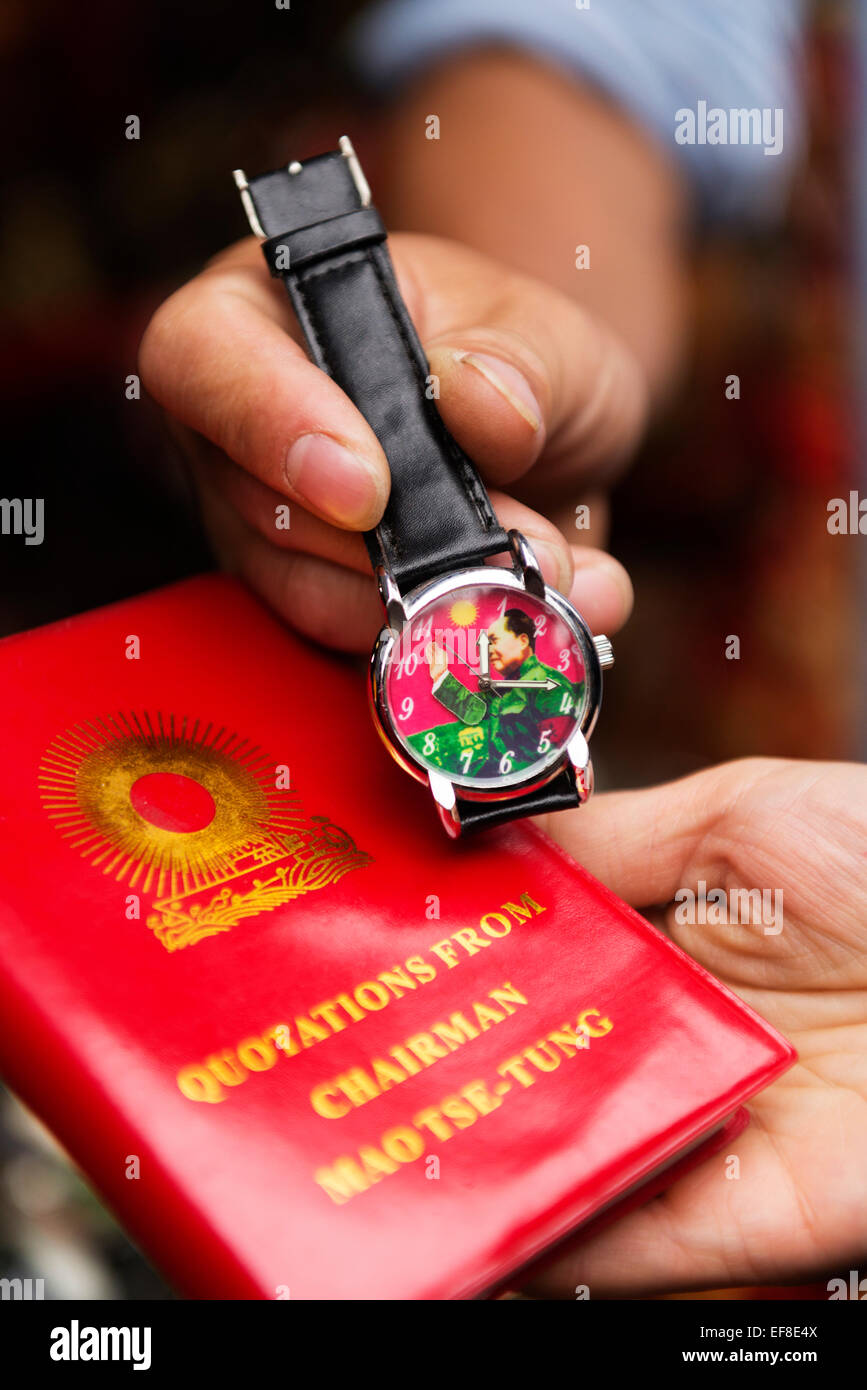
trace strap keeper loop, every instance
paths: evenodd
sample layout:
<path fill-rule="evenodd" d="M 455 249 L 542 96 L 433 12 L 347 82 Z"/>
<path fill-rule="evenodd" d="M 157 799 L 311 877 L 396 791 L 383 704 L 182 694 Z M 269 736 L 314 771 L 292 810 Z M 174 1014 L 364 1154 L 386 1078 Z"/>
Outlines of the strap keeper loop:
<path fill-rule="evenodd" d="M 316 261 L 367 245 L 386 241 L 386 231 L 377 211 L 372 206 L 335 217 L 320 223 L 271 237 L 262 243 L 262 250 L 272 276 L 278 277 L 293 273 Z"/>

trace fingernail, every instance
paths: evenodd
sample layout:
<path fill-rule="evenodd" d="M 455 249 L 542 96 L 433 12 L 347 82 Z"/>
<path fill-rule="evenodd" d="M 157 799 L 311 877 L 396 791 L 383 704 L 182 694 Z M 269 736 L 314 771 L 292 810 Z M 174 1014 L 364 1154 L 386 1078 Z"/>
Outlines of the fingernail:
<path fill-rule="evenodd" d="M 458 361 L 477 370 L 512 406 L 536 432 L 541 428 L 542 412 L 534 394 L 524 376 L 510 364 L 487 354 L 458 352 L 454 355 Z"/>
<path fill-rule="evenodd" d="M 570 565 L 563 551 L 533 537 L 527 533 L 527 539 L 538 561 L 543 577 L 548 584 L 564 594 L 568 594 L 572 582 Z"/>
<path fill-rule="evenodd" d="M 334 521 L 350 527 L 370 527 L 376 524 L 382 512 L 383 486 L 373 466 L 331 437 L 323 434 L 309 433 L 300 436 L 291 446 L 286 457 L 285 474 L 290 487 L 316 510 Z"/>

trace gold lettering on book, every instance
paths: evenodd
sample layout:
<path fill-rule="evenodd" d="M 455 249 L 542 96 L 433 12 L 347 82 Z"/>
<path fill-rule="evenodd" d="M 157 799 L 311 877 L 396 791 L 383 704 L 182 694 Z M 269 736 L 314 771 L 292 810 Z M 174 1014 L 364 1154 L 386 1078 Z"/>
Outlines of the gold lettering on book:
<path fill-rule="evenodd" d="M 582 1011 L 574 1025 L 565 1023 L 497 1067 L 500 1082 L 491 1084 L 479 1078 L 412 1116 L 410 1124 L 391 1128 L 379 1137 L 377 1144 L 362 1145 L 354 1154 L 341 1154 L 329 1164 L 318 1167 L 313 1174 L 314 1181 L 336 1205 L 342 1205 L 368 1190 L 382 1179 L 421 1156 L 428 1149 L 428 1134 L 439 1143 L 447 1142 L 459 1131 L 469 1127 L 500 1108 L 512 1088 L 511 1080 L 518 1080 L 523 1087 L 533 1084 L 537 1078 L 532 1071 L 544 1075 L 588 1048 L 590 1037 L 605 1036 L 613 1027 L 612 1021 L 592 1008 Z M 400 1135 L 400 1144 L 393 1142 L 396 1134 Z"/>
<path fill-rule="evenodd" d="M 347 1028 L 437 978 L 438 968 L 431 958 L 418 953 L 385 969 L 347 990 L 320 1001 L 288 1021 L 268 1024 L 260 1036 L 270 1039 L 285 1058 L 290 1058 Z M 447 1030 L 460 1015 L 452 1015 L 451 1020 L 433 1025 L 428 1034 L 417 1035 L 392 1050 L 392 1055 L 408 1075 L 414 1075 L 449 1050 L 448 1040 L 440 1030 Z M 498 912 L 485 914 L 479 921 L 479 931 L 490 939 L 483 944 L 492 945 L 515 927 L 547 910 L 525 890 L 517 902 L 510 900 L 500 906 Z M 177 1074 L 177 1086 L 189 1100 L 217 1103 L 228 1097 L 219 1073 L 207 1059 L 183 1067 Z M 483 939 L 473 930 L 461 928 L 450 937 L 429 947 L 431 955 L 450 969 L 479 953 L 478 941 Z M 508 1013 L 508 1000 L 492 990 L 489 1002 L 473 1004 L 473 1027 L 477 1034 L 490 1029 Z M 257 1068 L 245 1069 L 242 1062 L 237 1061 L 241 1081 Z M 444 1045 L 447 1051 L 437 1053 L 437 1046 Z M 226 1057 L 233 1049 L 225 1049 L 221 1055 Z"/>
<path fill-rule="evenodd" d="M 407 1048 L 426 1069 L 480 1035 L 480 1029 L 469 1022 L 464 1013 L 456 1012 L 448 1020 L 434 1023 L 428 1032 L 417 1034 L 388 1050 L 388 1057 L 374 1057 L 363 1067 L 358 1065 L 317 1085 L 310 1094 L 312 1109 L 325 1118 L 340 1118 L 353 1108 L 362 1106 L 406 1079 L 409 1073 L 390 1060 Z M 492 1009 L 479 1002 L 468 1006 L 466 1012 L 472 1011 L 477 1023 L 483 1014 L 490 1028 L 490 1015 L 496 1015 L 496 1022 L 502 1022 L 528 1000 L 510 981 L 490 992 L 488 996 L 500 1002 L 502 1011 Z"/>

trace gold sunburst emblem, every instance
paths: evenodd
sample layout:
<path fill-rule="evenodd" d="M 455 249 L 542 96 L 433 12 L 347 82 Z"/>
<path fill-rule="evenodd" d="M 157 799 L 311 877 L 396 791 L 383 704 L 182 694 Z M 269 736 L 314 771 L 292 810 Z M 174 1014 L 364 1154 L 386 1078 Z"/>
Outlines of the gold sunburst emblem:
<path fill-rule="evenodd" d="M 305 819 L 298 796 L 284 785 L 275 761 L 260 748 L 223 727 L 173 716 L 122 713 L 81 722 L 57 737 L 45 752 L 39 771 L 39 787 L 45 809 L 65 838 L 93 867 L 143 893 L 155 895 L 157 913 L 147 921 L 167 949 L 173 950 L 228 929 L 241 919 L 267 911 L 370 861 L 346 833 L 321 816 Z"/>
<path fill-rule="evenodd" d="M 476 619 L 478 615 L 478 608 L 472 601 L 464 599 L 458 599 L 451 606 L 449 615 L 452 622 L 455 626 L 462 627 L 471 625 Z"/>

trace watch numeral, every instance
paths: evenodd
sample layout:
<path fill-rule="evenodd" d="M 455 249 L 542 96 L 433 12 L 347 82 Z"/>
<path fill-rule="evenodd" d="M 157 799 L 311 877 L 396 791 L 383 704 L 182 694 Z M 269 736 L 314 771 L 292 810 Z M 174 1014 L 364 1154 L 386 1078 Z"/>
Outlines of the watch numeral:
<path fill-rule="evenodd" d="M 557 669 L 564 673 L 567 671 L 569 666 L 571 653 L 569 648 L 565 648 L 560 651 L 559 656 L 558 668 Z"/>
<path fill-rule="evenodd" d="M 534 624 L 537 637 L 542 636 L 547 632 L 547 616 L 541 614 L 534 617 Z"/>
<path fill-rule="evenodd" d="M 473 758 L 473 751 L 471 748 L 467 748 L 459 754 L 459 758 L 463 765 L 463 770 L 465 775 L 468 775 Z"/>
<path fill-rule="evenodd" d="M 412 698 L 408 696 L 402 701 L 401 712 L 398 717 L 402 720 L 408 719 L 412 714 L 414 706 L 414 702 Z"/>
<path fill-rule="evenodd" d="M 431 614 L 423 621 L 416 625 L 413 631 L 413 640 L 429 639 L 432 632 L 432 627 L 433 615 Z"/>
<path fill-rule="evenodd" d="M 514 750 L 508 750 L 501 758 L 499 764 L 499 772 L 504 775 L 510 773 L 513 769 Z"/>
<path fill-rule="evenodd" d="M 573 707 L 573 700 L 572 695 L 568 692 L 564 692 L 561 698 L 560 707 L 560 713 L 570 713 Z"/>
<path fill-rule="evenodd" d="M 423 755 L 432 755 L 436 750 L 437 742 L 435 734 L 431 731 L 428 731 L 425 736 L 422 748 Z"/>
<path fill-rule="evenodd" d="M 396 663 L 396 678 L 402 678 L 404 674 L 411 676 L 415 673 L 418 663 L 419 658 L 417 654 L 411 653 Z"/>
<path fill-rule="evenodd" d="M 544 754 L 548 752 L 552 746 L 551 739 L 552 729 L 544 729 L 541 733 L 537 749 L 538 754 Z"/>

